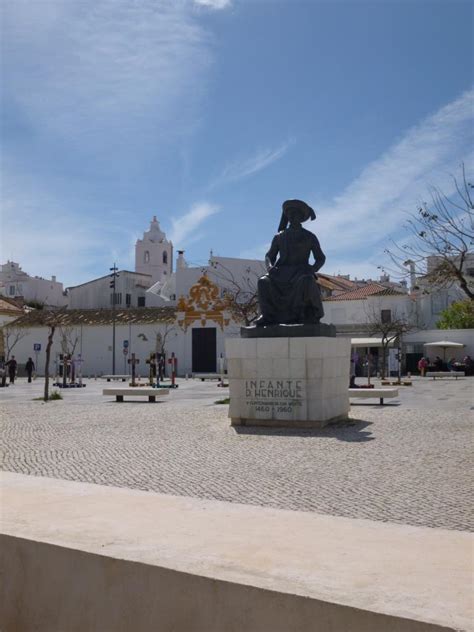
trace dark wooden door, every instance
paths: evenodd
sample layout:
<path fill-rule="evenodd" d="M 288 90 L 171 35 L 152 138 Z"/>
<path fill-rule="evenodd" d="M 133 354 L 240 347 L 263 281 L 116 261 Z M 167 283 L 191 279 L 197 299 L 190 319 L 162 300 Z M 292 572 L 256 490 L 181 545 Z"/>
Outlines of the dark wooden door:
<path fill-rule="evenodd" d="M 215 373 L 217 360 L 216 355 L 216 328 L 192 329 L 192 369 L 193 373 Z"/>

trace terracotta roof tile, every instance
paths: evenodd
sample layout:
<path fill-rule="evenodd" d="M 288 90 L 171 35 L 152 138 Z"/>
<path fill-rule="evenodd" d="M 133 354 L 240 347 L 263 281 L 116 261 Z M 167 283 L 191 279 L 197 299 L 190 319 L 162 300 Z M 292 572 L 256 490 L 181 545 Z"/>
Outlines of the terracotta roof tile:
<path fill-rule="evenodd" d="M 369 296 L 378 296 L 397 295 L 404 296 L 405 294 L 392 288 L 387 288 L 380 284 L 376 283 L 370 283 L 368 284 L 353 290 L 332 296 L 324 300 L 329 301 L 356 300 L 367 298 Z"/>
<path fill-rule="evenodd" d="M 4 313 L 13 314 L 17 314 L 19 315 L 24 313 L 24 310 L 19 303 L 14 300 L 6 297 L 0 296 L 0 312 Z"/>
<path fill-rule="evenodd" d="M 59 310 L 34 310 L 14 321 L 15 326 L 24 327 L 34 327 L 47 326 L 54 321 L 58 326 L 91 325 L 110 325 L 113 321 L 113 311 L 109 309 L 63 309 Z M 117 325 L 133 323 L 148 324 L 160 322 L 174 322 L 176 309 L 173 307 L 138 308 L 120 309 L 115 310 L 115 321 Z"/>

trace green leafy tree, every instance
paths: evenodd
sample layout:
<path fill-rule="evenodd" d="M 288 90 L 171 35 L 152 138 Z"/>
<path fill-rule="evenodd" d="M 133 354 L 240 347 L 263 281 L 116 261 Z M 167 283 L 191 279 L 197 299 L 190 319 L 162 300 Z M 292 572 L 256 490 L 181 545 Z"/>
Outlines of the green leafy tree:
<path fill-rule="evenodd" d="M 441 317 L 437 324 L 437 328 L 442 329 L 467 329 L 474 328 L 474 301 L 469 299 L 452 303 L 448 308 L 441 312 Z"/>

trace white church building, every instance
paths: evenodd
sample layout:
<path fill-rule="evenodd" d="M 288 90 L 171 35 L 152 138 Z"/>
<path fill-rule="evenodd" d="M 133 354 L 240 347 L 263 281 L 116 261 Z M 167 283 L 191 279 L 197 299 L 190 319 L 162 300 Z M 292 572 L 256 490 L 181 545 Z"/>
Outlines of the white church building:
<path fill-rule="evenodd" d="M 147 292 L 154 284 L 166 282 L 171 276 L 173 271 L 173 244 L 167 239 L 165 234 L 161 229 L 155 215 L 150 224 L 149 230 L 145 232 L 142 239 L 138 239 L 135 246 L 135 271 L 119 270 L 116 280 L 115 295 L 116 306 L 120 308 L 150 307 L 159 306 L 164 302 Z M 68 304 L 69 309 L 106 309 L 112 306 L 113 294 L 110 275 L 105 275 L 79 285 L 67 288 Z"/>
<path fill-rule="evenodd" d="M 142 274 L 151 275 L 151 284 L 164 280 L 170 276 L 173 271 L 173 245 L 171 241 L 167 240 L 166 235 L 161 229 L 156 216 L 154 216 L 150 224 L 149 230 L 145 232 L 142 239 L 138 239 L 135 246 L 135 271 Z"/>

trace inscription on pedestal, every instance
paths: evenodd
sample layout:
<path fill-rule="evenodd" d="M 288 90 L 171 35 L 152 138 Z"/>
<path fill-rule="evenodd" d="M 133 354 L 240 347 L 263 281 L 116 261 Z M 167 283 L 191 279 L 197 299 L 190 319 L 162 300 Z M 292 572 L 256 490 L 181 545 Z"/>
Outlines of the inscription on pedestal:
<path fill-rule="evenodd" d="M 305 397 L 303 380 L 251 379 L 245 381 L 245 396 L 247 406 L 252 407 L 257 413 L 270 413 L 278 415 L 284 413 L 292 414 L 293 410 L 301 407 Z"/>

